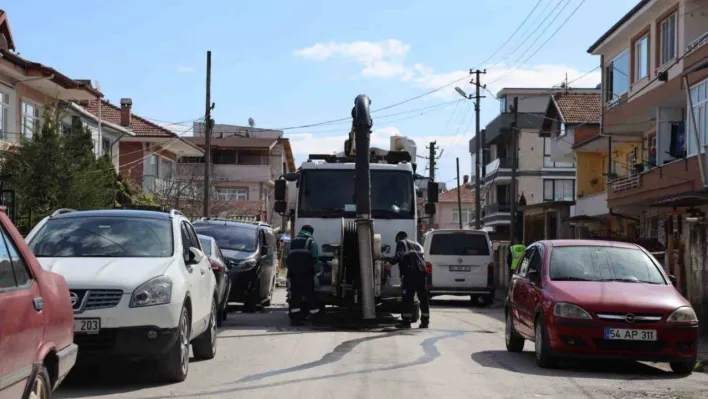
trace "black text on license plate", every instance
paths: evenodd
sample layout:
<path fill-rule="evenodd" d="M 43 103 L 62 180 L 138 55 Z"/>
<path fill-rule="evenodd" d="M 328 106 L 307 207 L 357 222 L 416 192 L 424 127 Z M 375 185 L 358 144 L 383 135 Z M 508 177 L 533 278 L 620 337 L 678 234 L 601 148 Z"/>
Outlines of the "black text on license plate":
<path fill-rule="evenodd" d="M 456 266 L 449 266 L 450 271 L 455 272 L 467 272 L 471 271 L 471 266 L 460 266 L 454 265 Z"/>
<path fill-rule="evenodd" d="M 74 332 L 82 334 L 99 334 L 101 327 L 101 322 L 100 318 L 88 318 L 84 319 L 74 319 Z"/>
<path fill-rule="evenodd" d="M 625 329 L 605 328 L 604 334 L 604 338 L 608 340 L 616 340 L 639 341 L 657 341 L 657 334 L 656 330 L 645 330 Z"/>

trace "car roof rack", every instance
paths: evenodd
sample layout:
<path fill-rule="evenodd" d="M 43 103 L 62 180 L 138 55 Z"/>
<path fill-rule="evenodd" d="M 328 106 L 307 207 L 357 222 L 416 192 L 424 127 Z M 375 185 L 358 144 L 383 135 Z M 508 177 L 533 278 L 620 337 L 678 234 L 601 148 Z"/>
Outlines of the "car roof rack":
<path fill-rule="evenodd" d="M 54 212 L 51 215 L 51 217 L 57 216 L 63 214 L 72 212 L 76 212 L 76 210 L 68 208 L 61 208 L 59 209 L 58 209 Z"/>

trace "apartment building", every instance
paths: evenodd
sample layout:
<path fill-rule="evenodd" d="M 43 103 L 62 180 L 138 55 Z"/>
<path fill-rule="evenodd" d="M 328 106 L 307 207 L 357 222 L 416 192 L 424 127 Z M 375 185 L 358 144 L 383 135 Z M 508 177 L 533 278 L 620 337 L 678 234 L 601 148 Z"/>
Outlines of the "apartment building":
<path fill-rule="evenodd" d="M 706 117 L 708 106 L 708 15 L 705 11 L 705 0 L 646 0 L 640 2 L 588 49 L 589 53 L 600 57 L 603 68 L 603 132 L 608 136 L 607 149 L 610 158 L 608 175 L 610 187 L 607 194 L 608 208 L 638 219 L 640 237 L 658 238 L 662 244 L 667 242 L 667 237 L 680 237 L 685 213 L 703 209 L 708 199 L 703 193 L 707 184 L 705 163 L 698 154 L 704 152 L 708 136 Z"/>
<path fill-rule="evenodd" d="M 212 164 L 210 174 L 214 191 L 215 205 L 214 213 L 221 217 L 267 221 L 279 227 L 283 218 L 273 212 L 272 206 L 274 199 L 274 181 L 285 173 L 295 172 L 295 164 L 289 140 L 285 138 L 282 131 L 223 124 L 214 125 L 211 142 L 212 150 L 211 156 Z M 180 160 L 179 173 L 181 179 L 193 179 L 203 183 L 204 169 L 204 159 L 192 157 Z M 195 136 L 186 138 L 195 145 L 205 149 L 204 123 L 194 123 Z"/>
<path fill-rule="evenodd" d="M 538 204 L 574 201 L 575 195 L 575 165 L 573 161 L 555 161 L 551 156 L 553 143 L 549 137 L 542 137 L 540 133 L 550 94 L 567 90 L 563 88 L 503 88 L 497 95 L 500 105 L 500 114 L 489 123 L 484 130 L 484 140 L 481 153 L 481 167 L 482 192 L 484 207 L 482 211 L 484 227 L 492 229 L 500 236 L 508 236 L 511 218 L 511 200 L 519 201 L 523 198 L 522 204 L 528 207 Z M 518 136 L 519 160 L 517 174 L 517 198 L 512 198 L 511 192 L 512 140 L 512 125 L 514 121 L 512 107 L 515 96 L 518 102 Z M 473 165 L 478 152 L 473 138 L 469 144 Z M 526 240 L 533 236 L 524 229 L 517 229 L 520 238 Z M 571 89 L 577 93 L 593 93 L 598 89 Z M 556 222 L 552 219 L 547 225 Z"/>

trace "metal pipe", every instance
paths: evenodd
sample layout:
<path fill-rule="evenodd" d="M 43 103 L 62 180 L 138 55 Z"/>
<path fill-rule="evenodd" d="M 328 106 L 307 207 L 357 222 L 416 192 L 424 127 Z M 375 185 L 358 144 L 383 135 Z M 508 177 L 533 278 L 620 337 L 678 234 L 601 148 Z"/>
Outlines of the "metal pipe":
<path fill-rule="evenodd" d="M 376 318 L 375 307 L 373 248 L 373 221 L 371 217 L 370 151 L 370 138 L 372 123 L 369 109 L 371 101 L 366 95 L 358 95 L 355 100 L 355 105 L 352 111 L 353 126 L 356 150 L 355 167 L 355 185 L 357 217 L 356 221 L 359 250 L 360 287 L 361 293 L 362 315 L 364 320 L 372 320 Z"/>

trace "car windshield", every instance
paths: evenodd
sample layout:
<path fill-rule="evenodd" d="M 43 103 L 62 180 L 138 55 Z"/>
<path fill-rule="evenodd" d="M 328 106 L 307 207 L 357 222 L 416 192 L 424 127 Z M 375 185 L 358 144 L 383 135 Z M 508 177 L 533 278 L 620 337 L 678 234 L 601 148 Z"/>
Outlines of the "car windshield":
<path fill-rule="evenodd" d="M 218 246 L 223 250 L 232 250 L 248 252 L 255 251 L 257 246 L 257 230 L 253 228 L 241 227 L 222 224 L 193 224 L 197 233 L 211 237 L 215 239 Z"/>
<path fill-rule="evenodd" d="M 664 277 L 652 259 L 639 249 L 631 248 L 596 246 L 571 246 L 567 247 L 556 247 L 552 249 L 550 260 L 550 267 L 549 272 L 551 280 L 560 281 L 610 281 L 661 284 L 666 284 Z"/>
<path fill-rule="evenodd" d="M 206 256 L 211 256 L 211 241 L 210 239 L 205 237 L 199 236 L 199 240 Z"/>
<path fill-rule="evenodd" d="M 334 218 L 345 217 L 353 217 L 356 211 L 355 204 L 354 169 L 339 169 L 337 170 L 308 170 L 302 173 L 300 185 L 299 216 L 304 217 Z M 393 219 L 410 219 L 414 218 L 415 204 L 413 177 L 410 172 L 372 169 L 371 174 L 371 205 L 374 218 Z"/>
<path fill-rule="evenodd" d="M 77 217 L 53 219 L 49 219 L 29 243 L 29 247 L 37 257 L 170 257 L 173 253 L 173 238 L 171 224 L 169 220 L 129 217 L 113 216 L 111 217 Z"/>

